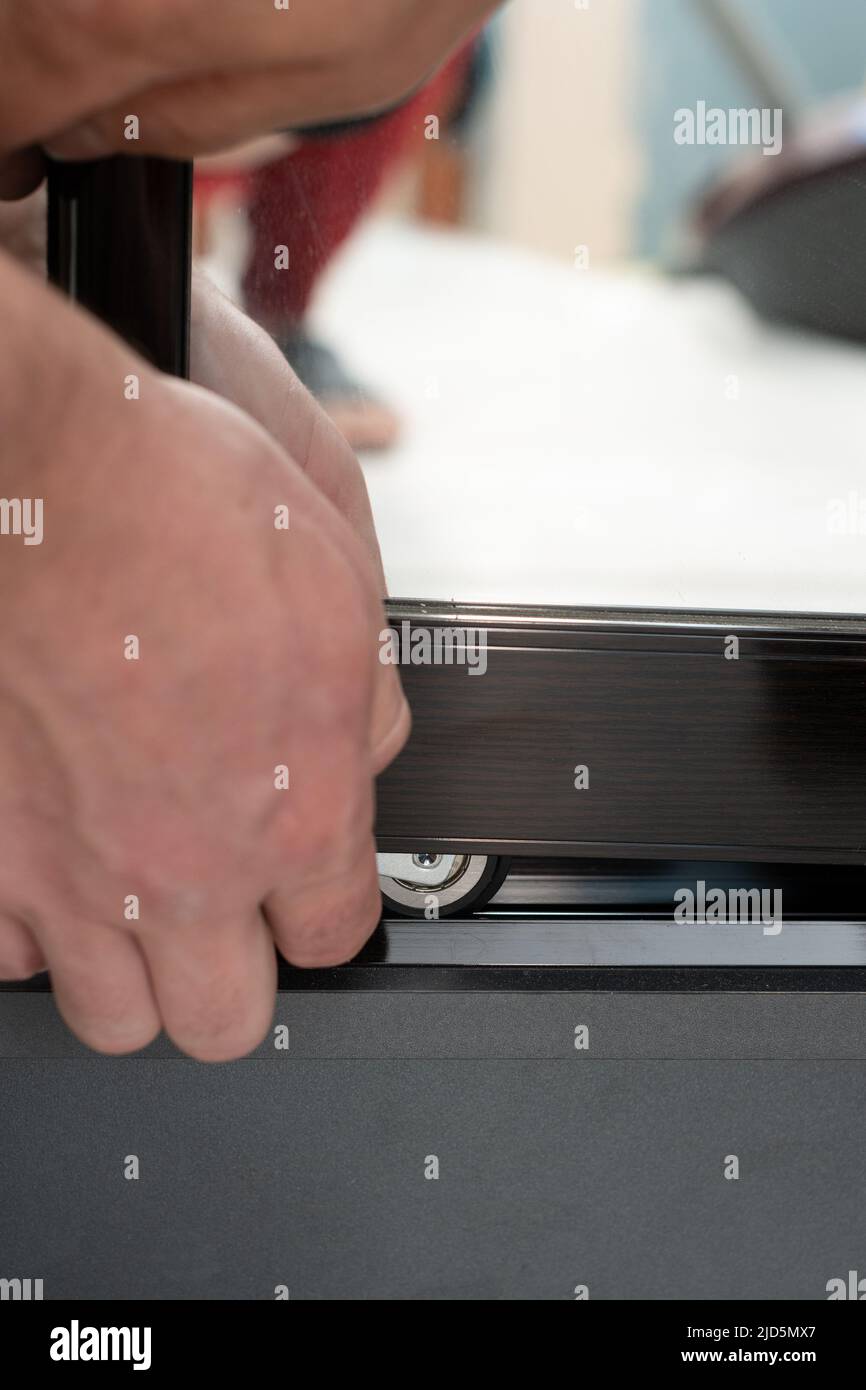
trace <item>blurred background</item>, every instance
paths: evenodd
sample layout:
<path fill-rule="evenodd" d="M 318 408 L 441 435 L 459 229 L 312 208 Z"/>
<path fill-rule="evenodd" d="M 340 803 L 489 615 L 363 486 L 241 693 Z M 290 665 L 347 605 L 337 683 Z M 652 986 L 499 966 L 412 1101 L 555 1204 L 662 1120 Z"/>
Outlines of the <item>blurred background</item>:
<path fill-rule="evenodd" d="M 422 89 L 381 117 L 324 129 L 283 133 L 199 164 L 196 183 L 196 250 L 205 269 L 268 330 L 364 460 L 392 592 L 422 598 L 637 606 L 866 611 L 866 486 L 864 468 L 866 149 L 866 9 L 860 0 L 603 0 L 514 0 Z M 695 120 L 683 139 L 682 112 Z M 770 130 L 779 147 L 765 154 Z"/>

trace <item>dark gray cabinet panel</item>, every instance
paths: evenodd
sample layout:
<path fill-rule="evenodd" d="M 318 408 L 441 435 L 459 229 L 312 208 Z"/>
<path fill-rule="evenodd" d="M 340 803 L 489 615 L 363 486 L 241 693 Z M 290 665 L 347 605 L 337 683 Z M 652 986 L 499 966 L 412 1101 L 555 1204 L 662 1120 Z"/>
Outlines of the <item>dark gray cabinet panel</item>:
<path fill-rule="evenodd" d="M 275 1023 L 289 1026 L 289 1052 L 265 1045 L 255 1057 L 229 1066 L 207 1067 L 179 1058 L 166 1043 L 133 1060 L 93 1059 L 69 1041 L 47 995 L 0 995 L 0 1168 L 0 1278 L 43 1278 L 45 1297 L 271 1299 L 282 1284 L 294 1299 L 569 1299 L 584 1284 L 591 1298 L 823 1299 L 828 1279 L 866 1268 L 866 1004 L 862 995 L 419 994 L 280 994 Z M 124 1178 L 124 1163 L 133 1154 L 140 1164 L 138 1180 Z M 573 1046 L 578 1027 L 589 1028 L 587 1049 Z M 724 1178 L 732 1155 L 739 1160 L 739 1179 Z"/>

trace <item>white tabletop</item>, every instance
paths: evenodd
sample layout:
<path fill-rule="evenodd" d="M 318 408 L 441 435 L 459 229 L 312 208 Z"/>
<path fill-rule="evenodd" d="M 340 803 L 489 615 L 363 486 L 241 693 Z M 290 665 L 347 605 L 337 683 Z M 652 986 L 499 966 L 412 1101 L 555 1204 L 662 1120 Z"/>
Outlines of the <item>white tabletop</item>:
<path fill-rule="evenodd" d="M 391 590 L 395 596 L 447 600 L 677 608 L 866 613 L 866 351 L 767 327 L 725 285 L 571 269 L 479 238 L 372 222 L 328 276 L 316 310 L 316 327 L 405 418 L 404 438 L 394 451 L 364 460 Z"/>

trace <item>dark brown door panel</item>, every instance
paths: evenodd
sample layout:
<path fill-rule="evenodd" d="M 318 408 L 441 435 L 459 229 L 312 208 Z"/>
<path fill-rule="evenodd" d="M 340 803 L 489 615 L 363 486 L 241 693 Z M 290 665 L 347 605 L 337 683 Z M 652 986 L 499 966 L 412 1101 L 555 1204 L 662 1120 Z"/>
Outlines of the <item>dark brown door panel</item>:
<path fill-rule="evenodd" d="M 695 855 L 866 862 L 866 624 L 854 619 L 757 620 L 697 617 L 694 621 L 619 614 L 605 620 L 573 610 L 526 622 L 533 609 L 475 614 L 462 609 L 440 615 L 414 609 L 411 626 L 482 626 L 487 634 L 487 670 L 473 675 L 466 664 L 401 667 L 414 718 L 411 743 L 380 781 L 378 835 L 383 848 L 466 847 L 570 853 Z M 575 768 L 588 768 L 588 788 L 575 789 Z M 731 635 L 739 641 L 738 659 L 725 659 Z M 409 605 L 395 605 L 391 619 L 405 621 Z"/>

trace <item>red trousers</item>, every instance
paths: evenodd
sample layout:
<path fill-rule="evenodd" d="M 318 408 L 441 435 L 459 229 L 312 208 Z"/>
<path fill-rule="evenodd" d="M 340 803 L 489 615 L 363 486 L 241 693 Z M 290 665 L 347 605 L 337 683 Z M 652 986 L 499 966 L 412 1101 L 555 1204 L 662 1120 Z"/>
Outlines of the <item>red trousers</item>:
<path fill-rule="evenodd" d="M 438 116 L 444 132 L 449 111 L 468 67 L 467 51 L 452 59 L 437 77 L 404 105 L 374 120 L 335 133 L 307 138 L 291 153 L 256 172 L 250 179 L 249 217 L 254 244 L 243 283 L 244 305 L 253 318 L 267 322 L 302 320 L 319 275 L 375 197 L 389 169 L 416 146 L 421 152 L 427 116 Z M 275 247 L 285 245 L 289 251 L 289 269 L 275 269 Z"/>

